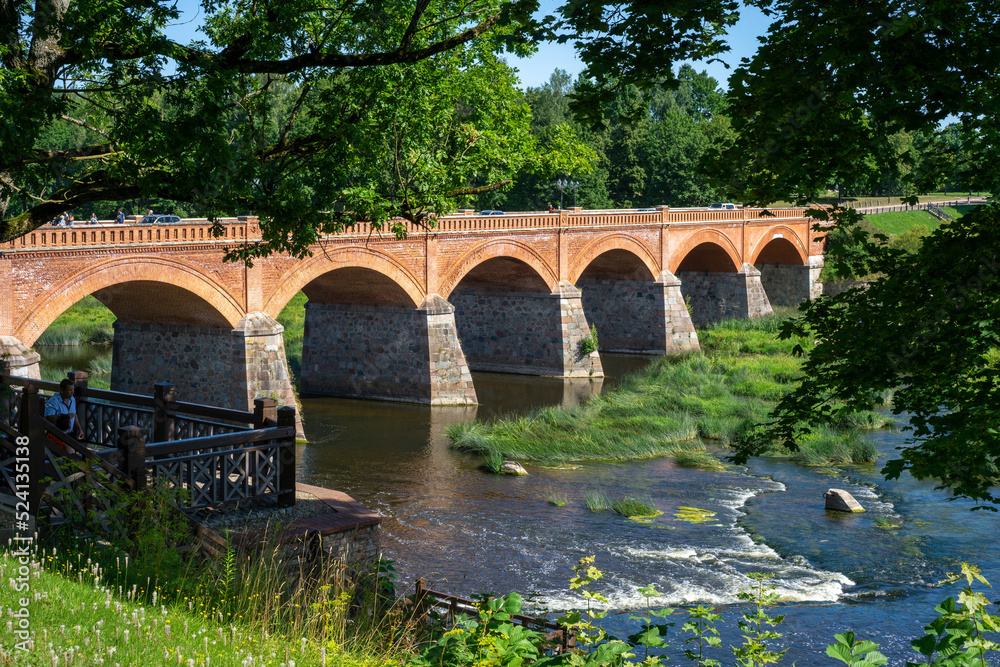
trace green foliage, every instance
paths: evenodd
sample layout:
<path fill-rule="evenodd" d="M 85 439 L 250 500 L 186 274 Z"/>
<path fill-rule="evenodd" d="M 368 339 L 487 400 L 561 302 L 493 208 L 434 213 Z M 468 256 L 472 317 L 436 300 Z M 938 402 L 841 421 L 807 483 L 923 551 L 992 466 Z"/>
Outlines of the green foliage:
<path fill-rule="evenodd" d="M 792 343 L 779 340 L 777 332 L 789 315 L 783 312 L 775 316 L 751 320 L 731 320 L 714 325 L 698 335 L 704 352 L 683 357 L 662 357 L 643 370 L 626 378 L 619 387 L 593 398 L 584 405 L 568 408 L 544 408 L 523 416 L 507 418 L 488 423 L 474 422 L 449 426 L 448 433 L 457 449 L 481 455 L 493 450 L 505 458 L 542 461 L 642 458 L 705 449 L 700 437 L 729 445 L 740 439 L 753 424 L 764 422 L 772 405 L 794 386 L 800 375 L 800 360 L 791 355 Z M 816 447 L 836 452 L 841 460 L 856 453 L 865 461 L 871 460 L 871 447 L 851 444 L 834 448 L 818 439 Z M 885 423 L 875 412 L 850 418 L 845 410 L 841 426 L 846 428 L 877 427 Z M 795 342 L 807 345 L 810 339 L 799 337 Z"/>
<path fill-rule="evenodd" d="M 716 456 L 706 451 L 686 451 L 675 453 L 673 456 L 675 463 L 680 466 L 708 470 L 723 470 L 724 467 Z"/>
<path fill-rule="evenodd" d="M 578 357 L 583 357 L 599 350 L 599 343 L 595 326 L 591 325 L 590 331 L 588 335 L 581 338 L 578 343 Z"/>
<path fill-rule="evenodd" d="M 682 626 L 682 631 L 693 635 L 685 639 L 684 656 L 698 667 L 722 667 L 722 663 L 714 659 L 704 657 L 705 650 L 710 647 L 717 648 L 721 647 L 721 639 L 716 625 L 718 621 L 722 620 L 722 616 L 713 612 L 710 608 L 700 605 L 688 610 L 688 619 Z"/>
<path fill-rule="evenodd" d="M 589 511 L 594 512 L 608 511 L 612 509 L 612 504 L 606 493 L 599 491 L 588 491 L 585 497 L 584 502 Z"/>
<path fill-rule="evenodd" d="M 878 645 L 868 640 L 856 640 L 853 631 L 834 635 L 837 643 L 829 645 L 826 650 L 827 655 L 843 662 L 850 667 L 877 667 L 888 663 L 887 658 L 878 651 Z"/>
<path fill-rule="evenodd" d="M 741 645 L 732 649 L 737 664 L 741 667 L 756 667 L 779 662 L 787 650 L 773 651 L 768 643 L 781 638 L 781 633 L 768 629 L 778 625 L 783 621 L 784 615 L 769 616 L 766 609 L 778 600 L 773 586 L 765 586 L 764 582 L 773 575 L 758 573 L 749 573 L 748 576 L 756 582 L 753 589 L 738 593 L 739 599 L 751 603 L 754 608 L 743 613 L 738 623 L 743 641 Z"/>
<path fill-rule="evenodd" d="M 454 627 L 446 631 L 410 659 L 407 664 L 428 667 L 472 665 L 508 665 L 515 667 L 532 662 L 539 657 L 543 637 L 540 633 L 511 622 L 511 616 L 521 612 L 522 599 L 516 592 L 497 598 L 478 596 L 476 603 L 477 614 L 475 618 L 464 617 L 459 619 Z"/>
<path fill-rule="evenodd" d="M 989 663 L 988 654 L 1000 650 L 1000 644 L 987 637 L 988 633 L 995 635 L 1000 632 L 1000 616 L 990 614 L 985 608 L 992 604 L 984 594 L 973 589 L 975 581 L 990 586 L 977 567 L 963 562 L 959 573 L 949 573 L 943 584 L 951 584 L 965 578 L 966 585 L 956 598 L 948 597 L 934 609 L 940 616 L 924 627 L 925 635 L 911 642 L 911 647 L 925 658 L 923 662 L 907 662 L 907 667 L 984 667 Z M 878 650 L 878 645 L 870 641 L 856 641 L 853 631 L 835 635 L 837 642 L 828 646 L 826 654 L 852 667 L 877 667 L 889 662 Z"/>
<path fill-rule="evenodd" d="M 501 471 L 504 458 L 497 451 L 489 450 L 485 455 L 483 460 L 480 465 L 480 468 L 485 471 L 495 474 L 499 474 Z"/>
<path fill-rule="evenodd" d="M 956 496 L 968 497 L 988 504 L 999 502 L 993 492 L 1000 482 L 1000 436 L 995 426 L 1000 416 L 994 399 L 1000 379 L 995 351 L 1000 345 L 1000 299 L 1000 257 L 1000 207 L 981 206 L 956 221 L 943 225 L 926 237 L 915 255 L 865 240 L 871 252 L 867 266 L 881 277 L 866 288 L 803 304 L 803 318 L 787 323 L 783 337 L 798 340 L 806 336 L 817 344 L 799 344 L 798 351 L 804 354 L 803 376 L 793 391 L 781 400 L 767 429 L 739 444 L 738 459 L 763 451 L 777 440 L 792 449 L 823 426 L 840 421 L 846 413 L 872 410 L 881 404 L 887 391 L 892 391 L 892 412 L 908 419 L 899 426 L 911 436 L 881 471 L 890 479 L 907 470 L 917 479 L 933 478 Z"/>
<path fill-rule="evenodd" d="M 617 514 L 627 517 L 648 517 L 658 515 L 662 513 L 649 498 L 636 498 L 627 496 L 619 500 L 612 501 L 611 508 Z"/>

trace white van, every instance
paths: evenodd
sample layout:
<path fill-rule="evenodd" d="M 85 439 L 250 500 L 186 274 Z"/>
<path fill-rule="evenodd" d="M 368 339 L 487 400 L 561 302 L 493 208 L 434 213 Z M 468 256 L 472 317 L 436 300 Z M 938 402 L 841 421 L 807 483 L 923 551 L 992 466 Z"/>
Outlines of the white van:
<path fill-rule="evenodd" d="M 737 206 L 732 203 L 712 203 L 709 208 L 713 209 L 732 210 L 736 210 Z"/>

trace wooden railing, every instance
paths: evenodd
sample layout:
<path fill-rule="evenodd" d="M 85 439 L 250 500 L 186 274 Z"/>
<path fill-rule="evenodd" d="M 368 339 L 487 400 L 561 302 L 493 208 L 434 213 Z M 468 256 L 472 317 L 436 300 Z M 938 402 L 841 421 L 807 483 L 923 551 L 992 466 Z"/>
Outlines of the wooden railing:
<path fill-rule="evenodd" d="M 77 416 L 84 430 L 84 441 L 77 441 L 43 418 L 46 398 L 39 390 L 59 392 L 59 384 L 6 375 L 0 377 L 0 384 L 11 388 L 0 400 L 0 443 L 7 454 L 0 453 L 0 505 L 7 505 L 16 494 L 16 459 L 13 446 L 18 437 L 28 436 L 29 449 L 30 503 L 33 515 L 42 509 L 46 478 L 61 480 L 58 459 L 66 455 L 85 462 L 88 472 L 100 469 L 130 489 L 142 489 L 153 483 L 163 483 L 172 488 L 186 490 L 183 509 L 213 506 L 265 495 L 275 495 L 281 507 L 295 504 L 295 408 L 278 408 L 274 399 L 256 399 L 254 413 L 176 401 L 173 384 L 158 384 L 152 397 L 87 388 L 85 373 L 76 372 L 69 375 L 76 382 Z M 87 472 L 83 483 L 96 484 Z"/>
<path fill-rule="evenodd" d="M 450 595 L 427 588 L 426 581 L 422 578 L 418 578 L 415 585 L 414 605 L 420 617 L 435 612 L 443 616 L 448 623 L 454 624 L 460 616 L 477 617 L 478 608 L 473 600 Z M 510 619 L 512 623 L 543 633 L 545 642 L 553 653 L 565 653 L 576 646 L 576 636 L 562 626 L 550 620 L 518 614 L 512 614 Z"/>

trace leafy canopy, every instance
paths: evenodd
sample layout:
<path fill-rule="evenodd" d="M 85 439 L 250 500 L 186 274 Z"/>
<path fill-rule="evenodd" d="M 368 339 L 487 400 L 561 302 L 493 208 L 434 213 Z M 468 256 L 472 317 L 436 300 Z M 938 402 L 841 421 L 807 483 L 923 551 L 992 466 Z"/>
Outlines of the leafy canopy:
<path fill-rule="evenodd" d="M 559 8 L 559 16 L 536 21 L 537 0 L 384 0 L 377 2 L 298 0 L 203 0 L 203 39 L 185 45 L 166 38 L 164 29 L 179 17 L 171 0 L 0 0 L 0 242 L 13 239 L 71 209 L 107 202 L 165 199 L 212 218 L 251 211 L 261 218 L 264 239 L 232 254 L 246 260 L 280 250 L 301 256 L 318 234 L 338 231 L 361 219 L 403 234 L 402 218 L 426 225 L 476 195 L 506 188 L 517 174 L 583 173 L 592 157 L 567 127 L 557 130 L 542 143 L 529 132 L 530 116 L 502 53 L 528 54 L 540 39 L 577 41 L 592 60 L 596 99 L 605 94 L 607 81 L 634 83 L 665 77 L 675 60 L 719 52 L 721 25 L 732 20 L 730 2 L 601 3 L 569 1 Z M 608 31 L 593 32 L 596 20 Z"/>

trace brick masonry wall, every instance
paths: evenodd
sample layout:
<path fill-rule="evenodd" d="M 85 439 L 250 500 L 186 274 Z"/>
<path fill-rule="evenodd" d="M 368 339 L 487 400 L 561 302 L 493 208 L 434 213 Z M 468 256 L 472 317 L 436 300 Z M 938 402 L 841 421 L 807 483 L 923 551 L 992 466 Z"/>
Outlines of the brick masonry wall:
<path fill-rule="evenodd" d="M 685 297 L 690 297 L 691 317 L 696 326 L 702 326 L 726 319 L 752 317 L 759 317 L 771 314 L 772 310 L 760 279 L 760 272 L 746 263 L 738 273 L 681 272 L 676 275 L 681 281 L 681 291 Z"/>
<path fill-rule="evenodd" d="M 579 356 L 580 341 L 589 334 L 589 325 L 585 317 L 579 290 L 569 285 L 560 286 L 560 293 L 552 294 L 532 292 L 498 292 L 482 290 L 455 290 L 449 299 L 455 307 L 455 316 L 459 337 L 471 368 L 476 370 L 535 375 L 553 375 L 567 377 L 587 377 L 604 375 L 597 352 Z"/>
<path fill-rule="evenodd" d="M 183 401 L 202 403 L 241 410 L 253 410 L 253 398 L 274 398 L 282 405 L 296 405 L 288 372 L 283 341 L 283 327 L 261 313 L 252 313 L 235 329 L 177 326 L 149 323 L 115 322 L 111 390 L 151 395 L 155 383 L 170 382 L 177 386 L 178 398 Z"/>
<path fill-rule="evenodd" d="M 698 348 L 697 336 L 683 300 L 679 282 L 675 280 L 668 284 L 662 282 L 611 280 L 583 280 L 578 282 L 587 319 L 596 327 L 601 350 L 660 354 L 690 351 Z"/>
<path fill-rule="evenodd" d="M 472 404 L 476 402 L 471 376 L 455 329 L 453 308 L 439 298 L 428 307 L 422 309 L 307 303 L 306 310 L 301 385 L 304 393 L 360 397 L 434 404 Z"/>

